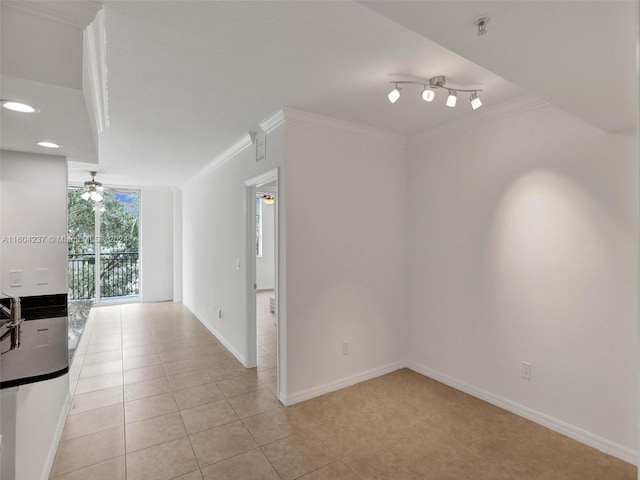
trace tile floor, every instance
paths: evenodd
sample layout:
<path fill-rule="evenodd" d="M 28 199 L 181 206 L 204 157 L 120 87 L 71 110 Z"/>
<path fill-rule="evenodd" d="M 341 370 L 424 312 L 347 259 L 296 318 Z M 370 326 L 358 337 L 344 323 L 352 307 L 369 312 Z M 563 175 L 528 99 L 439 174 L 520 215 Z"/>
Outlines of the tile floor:
<path fill-rule="evenodd" d="M 273 361 L 275 328 L 266 313 L 259 323 L 263 361 L 257 369 L 245 370 L 185 307 L 167 302 L 94 308 L 71 371 L 73 400 L 50 477 L 59 480 L 226 480 L 278 479 L 282 480 L 435 479 L 512 480 L 517 479 L 636 480 L 637 468 L 406 369 L 286 408 L 276 400 Z"/>

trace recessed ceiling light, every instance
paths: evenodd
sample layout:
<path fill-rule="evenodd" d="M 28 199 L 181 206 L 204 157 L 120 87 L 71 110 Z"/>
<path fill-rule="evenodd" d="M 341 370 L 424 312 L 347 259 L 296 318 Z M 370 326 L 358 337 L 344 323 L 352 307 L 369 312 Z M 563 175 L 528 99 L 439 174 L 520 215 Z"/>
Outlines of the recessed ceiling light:
<path fill-rule="evenodd" d="M 37 145 L 47 148 L 50 148 L 55 149 L 60 148 L 63 146 L 56 143 L 47 141 L 39 141 L 38 140 Z"/>
<path fill-rule="evenodd" d="M 2 107 L 9 110 L 16 112 L 23 113 L 33 113 L 37 111 L 34 107 L 30 106 L 30 105 L 19 102 L 14 101 L 2 100 Z"/>

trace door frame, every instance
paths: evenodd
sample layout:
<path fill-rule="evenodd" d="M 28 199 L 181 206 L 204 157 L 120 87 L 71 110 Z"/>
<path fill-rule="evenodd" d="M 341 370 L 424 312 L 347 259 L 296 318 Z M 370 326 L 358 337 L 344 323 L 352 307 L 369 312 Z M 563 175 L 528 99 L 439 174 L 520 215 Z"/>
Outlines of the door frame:
<path fill-rule="evenodd" d="M 277 334 L 278 338 L 276 355 L 277 361 L 277 385 L 278 397 L 280 397 L 280 388 L 283 377 L 283 369 L 281 341 L 281 322 L 279 305 L 280 301 L 280 291 L 279 287 L 280 273 L 280 241 L 279 236 L 280 214 L 280 206 L 279 195 L 280 191 L 279 178 L 279 169 L 275 168 L 244 182 L 245 190 L 245 230 L 244 234 L 245 246 L 245 346 L 245 367 L 252 368 L 257 367 L 257 352 L 256 271 L 256 254 L 255 250 L 256 240 L 256 192 L 257 187 L 276 181 L 276 198 L 274 214 L 274 271 L 275 275 L 274 288 L 276 325 L 278 330 Z"/>

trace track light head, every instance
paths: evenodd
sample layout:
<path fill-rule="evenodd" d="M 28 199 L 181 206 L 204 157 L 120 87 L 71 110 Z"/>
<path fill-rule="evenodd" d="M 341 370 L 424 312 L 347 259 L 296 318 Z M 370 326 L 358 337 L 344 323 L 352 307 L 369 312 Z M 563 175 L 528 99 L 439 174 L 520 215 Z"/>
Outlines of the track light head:
<path fill-rule="evenodd" d="M 435 93 L 432 89 L 428 89 L 427 90 L 426 85 L 421 94 L 422 99 L 427 102 L 431 102 L 435 97 Z"/>
<path fill-rule="evenodd" d="M 457 92 L 454 90 L 452 90 L 450 88 L 448 97 L 446 101 L 446 106 L 451 107 L 455 107 L 457 102 Z"/>
<path fill-rule="evenodd" d="M 470 97 L 470 101 L 472 109 L 475 110 L 482 106 L 482 103 L 476 92 L 472 92 Z"/>
<path fill-rule="evenodd" d="M 400 97 L 402 88 L 398 88 L 397 84 L 396 84 L 394 89 L 388 94 L 388 98 L 391 103 L 395 103 Z"/>

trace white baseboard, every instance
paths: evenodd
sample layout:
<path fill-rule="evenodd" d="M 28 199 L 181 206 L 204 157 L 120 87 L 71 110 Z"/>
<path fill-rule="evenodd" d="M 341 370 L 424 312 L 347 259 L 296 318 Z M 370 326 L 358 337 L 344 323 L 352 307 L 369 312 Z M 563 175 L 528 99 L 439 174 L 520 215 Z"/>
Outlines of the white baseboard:
<path fill-rule="evenodd" d="M 48 480 L 50 476 L 57 451 L 63 432 L 66 421 L 70 408 L 72 396 L 70 391 L 68 391 L 62 410 L 59 417 L 57 426 L 42 475 L 41 480 Z"/>
<path fill-rule="evenodd" d="M 246 365 L 245 360 L 245 356 L 240 354 L 226 339 L 209 324 L 205 321 L 196 313 L 192 312 L 196 317 L 225 347 L 233 354 L 235 358 L 243 364 L 241 365 Z"/>
<path fill-rule="evenodd" d="M 363 372 L 328 383 L 292 394 L 281 397 L 281 401 L 287 406 L 291 405 L 334 391 L 383 375 L 390 373 L 401 368 L 405 368 L 405 362 L 400 361 Z"/>
<path fill-rule="evenodd" d="M 413 361 L 409 361 L 405 363 L 409 369 L 473 396 L 510 412 L 527 419 L 582 443 L 597 449 L 605 453 L 616 457 L 634 465 L 638 465 L 638 455 L 636 451 L 606 439 L 590 432 L 507 399 L 460 381 L 445 374 L 433 370 Z"/>

